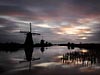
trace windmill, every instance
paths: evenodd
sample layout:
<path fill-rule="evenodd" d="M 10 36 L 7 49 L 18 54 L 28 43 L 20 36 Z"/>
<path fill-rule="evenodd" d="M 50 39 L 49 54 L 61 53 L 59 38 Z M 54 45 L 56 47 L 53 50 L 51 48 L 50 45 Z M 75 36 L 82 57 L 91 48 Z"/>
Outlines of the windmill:
<path fill-rule="evenodd" d="M 26 34 L 26 38 L 24 44 L 26 46 L 32 46 L 33 44 L 32 34 L 33 35 L 41 35 L 38 33 L 32 33 L 32 29 L 31 24 L 30 22 L 30 30 L 28 31 L 20 31 L 20 33 L 22 33 Z"/>
<path fill-rule="evenodd" d="M 29 71 L 31 68 L 31 61 L 38 60 L 41 58 L 32 58 L 33 49 L 34 47 L 33 46 L 33 42 L 32 35 L 41 35 L 38 33 L 32 33 L 31 22 L 30 24 L 30 31 L 28 32 L 24 31 L 20 31 L 20 33 L 25 33 L 26 34 L 26 38 L 24 44 L 24 49 L 26 57 L 26 61 L 28 61 L 30 63 L 29 66 Z M 24 62 L 25 62 L 25 61 L 21 61 Z"/>

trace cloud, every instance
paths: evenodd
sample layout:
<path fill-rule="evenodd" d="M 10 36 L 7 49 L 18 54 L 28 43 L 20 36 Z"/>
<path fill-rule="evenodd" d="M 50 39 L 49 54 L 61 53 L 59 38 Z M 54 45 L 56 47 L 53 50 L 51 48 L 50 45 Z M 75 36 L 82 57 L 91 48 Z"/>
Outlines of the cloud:
<path fill-rule="evenodd" d="M 12 6 L 8 5 L 0 5 L 0 15 L 11 15 L 9 16 L 13 15 L 11 16 L 15 15 L 14 16 L 20 15 L 20 16 L 25 14 L 27 12 L 24 8 L 19 6 L 16 6 L 12 5 L 14 6 L 10 5 Z"/>
<path fill-rule="evenodd" d="M 79 9 L 80 12 L 83 12 L 84 14 L 86 14 L 86 15 L 100 15 L 99 13 L 100 12 L 100 9 L 99 9 L 100 8 L 100 1 L 99 0 L 70 0 L 71 3 L 75 6 L 75 8 Z M 81 11 L 80 10 L 81 10 Z"/>
<path fill-rule="evenodd" d="M 82 27 L 81 25 L 81 27 L 76 25 L 71 25 L 73 26 L 70 25 L 68 26 L 64 26 L 60 27 L 57 29 L 55 30 L 59 30 L 56 32 L 59 32 L 63 34 L 76 35 L 84 34 L 87 33 L 91 33 L 91 29 Z"/>
<path fill-rule="evenodd" d="M 29 31 L 29 22 L 33 23 L 32 24 L 32 28 L 34 32 L 35 31 L 39 32 L 43 35 L 46 35 L 45 39 L 47 40 L 64 42 L 65 40 L 74 41 L 80 41 L 84 42 L 85 40 L 89 42 L 93 41 L 93 42 L 98 40 L 99 41 L 98 37 L 100 37 L 99 34 L 99 29 L 100 23 L 99 25 L 100 17 L 100 1 L 98 0 L 48 0 L 50 1 L 46 0 L 0 0 L 0 31 L 3 31 L 1 32 L 0 33 L 1 36 L 3 32 L 5 36 L 8 35 L 10 40 L 13 37 L 10 35 L 20 35 L 15 33 L 17 30 L 17 33 L 20 29 Z M 20 37 L 18 38 L 19 40 L 21 36 L 22 38 L 22 35 L 16 37 Z M 3 40 L 3 35 L 2 38 Z M 57 38 L 54 37 L 56 36 Z M 52 38 L 54 39 L 51 39 Z"/>

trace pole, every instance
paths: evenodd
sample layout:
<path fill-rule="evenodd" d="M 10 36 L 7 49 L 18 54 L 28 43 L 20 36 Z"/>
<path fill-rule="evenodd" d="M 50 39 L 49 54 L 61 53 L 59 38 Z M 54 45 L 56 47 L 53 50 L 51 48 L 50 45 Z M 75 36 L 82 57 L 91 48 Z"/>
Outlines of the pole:
<path fill-rule="evenodd" d="M 32 31 L 31 26 L 31 22 L 30 25 L 30 33 Z"/>
<path fill-rule="evenodd" d="M 29 63 L 29 71 L 31 71 L 31 60 Z"/>

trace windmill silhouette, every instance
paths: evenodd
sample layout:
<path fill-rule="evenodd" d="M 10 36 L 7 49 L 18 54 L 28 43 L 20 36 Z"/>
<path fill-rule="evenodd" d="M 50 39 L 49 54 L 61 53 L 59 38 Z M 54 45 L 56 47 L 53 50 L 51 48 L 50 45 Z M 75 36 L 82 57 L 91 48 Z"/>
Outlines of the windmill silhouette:
<path fill-rule="evenodd" d="M 26 46 L 33 46 L 33 42 L 32 35 L 41 35 L 38 33 L 33 33 L 32 31 L 31 22 L 30 24 L 30 30 L 28 31 L 20 31 L 20 33 L 25 33 L 26 34 L 26 38 L 24 44 Z"/>
<path fill-rule="evenodd" d="M 26 61 L 28 61 L 29 63 L 29 71 L 31 68 L 31 61 L 38 60 L 41 58 L 32 58 L 33 48 L 34 50 L 33 42 L 32 35 L 41 35 L 38 33 L 32 33 L 31 22 L 30 24 L 30 31 L 28 32 L 24 31 L 20 31 L 20 33 L 25 33 L 26 34 L 26 38 L 24 44 L 24 49 L 26 57 Z M 21 61 L 24 62 L 25 62 L 25 61 Z"/>

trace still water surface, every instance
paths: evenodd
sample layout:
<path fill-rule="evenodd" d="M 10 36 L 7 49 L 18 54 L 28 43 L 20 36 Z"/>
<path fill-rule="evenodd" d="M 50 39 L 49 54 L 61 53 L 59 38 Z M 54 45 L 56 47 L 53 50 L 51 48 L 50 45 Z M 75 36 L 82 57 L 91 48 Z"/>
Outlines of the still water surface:
<path fill-rule="evenodd" d="M 23 49 L 19 50 L 15 52 L 2 52 L 1 50 L 0 55 L 0 71 L 1 75 L 19 75 L 17 74 L 21 75 L 23 74 L 26 75 L 31 75 L 35 74 L 36 75 L 67 75 L 65 74 L 72 75 L 77 75 L 75 74 L 80 75 L 81 74 L 90 75 L 88 74 L 93 75 L 100 75 L 99 69 L 100 71 L 99 62 L 99 58 L 95 52 L 90 52 L 89 50 L 76 48 L 71 50 L 68 50 L 68 48 L 64 46 L 51 46 L 53 47 L 48 47 L 43 50 L 40 49 L 42 48 L 34 48 L 33 51 L 33 56 L 31 57 L 36 58 L 40 58 L 40 60 L 38 60 L 32 61 L 31 70 L 31 72 L 29 72 L 29 62 L 22 62 L 20 61 L 25 61 L 25 53 Z"/>

